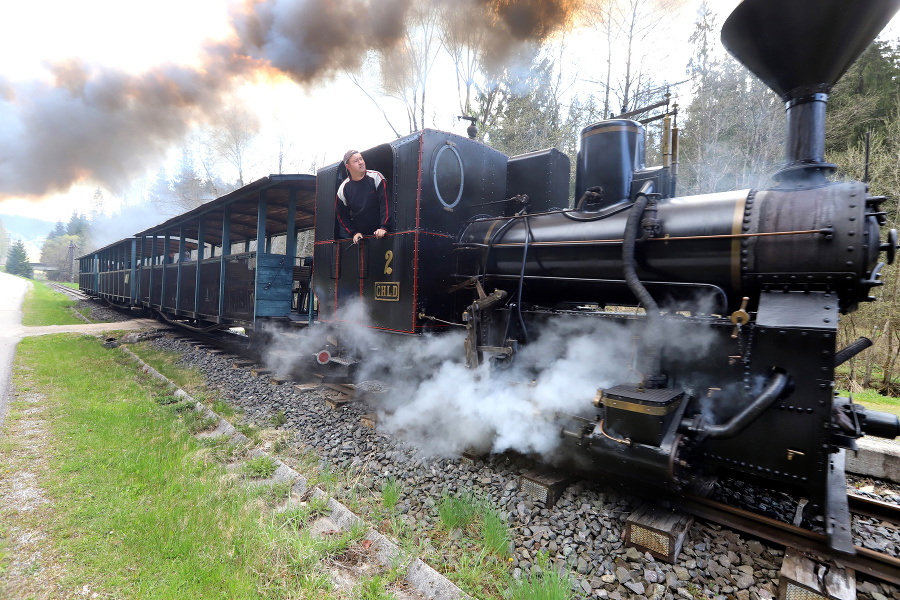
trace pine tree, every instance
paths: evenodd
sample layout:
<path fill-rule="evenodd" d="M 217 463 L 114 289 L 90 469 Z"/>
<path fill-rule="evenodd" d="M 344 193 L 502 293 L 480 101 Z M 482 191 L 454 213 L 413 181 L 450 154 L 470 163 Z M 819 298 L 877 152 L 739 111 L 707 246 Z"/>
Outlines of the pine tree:
<path fill-rule="evenodd" d="M 6 270 L 8 273 L 28 278 L 33 278 L 33 270 L 29 263 L 26 249 L 23 240 L 16 240 L 10 248 L 7 261 Z"/>
<path fill-rule="evenodd" d="M 66 226 L 61 220 L 56 223 L 55 228 L 50 233 L 46 239 L 53 239 L 61 236 L 66 235 Z"/>
<path fill-rule="evenodd" d="M 80 214 L 74 210 L 72 216 L 66 228 L 65 234 L 84 237 L 88 233 L 89 225 L 89 220 L 82 214 Z"/>

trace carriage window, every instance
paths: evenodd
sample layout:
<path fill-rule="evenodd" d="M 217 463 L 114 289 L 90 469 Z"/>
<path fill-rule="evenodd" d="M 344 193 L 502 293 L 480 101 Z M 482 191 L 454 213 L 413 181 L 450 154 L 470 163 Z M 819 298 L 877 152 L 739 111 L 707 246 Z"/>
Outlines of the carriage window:
<path fill-rule="evenodd" d="M 464 184 L 464 171 L 460 155 L 455 146 L 447 144 L 437 150 L 434 163 L 434 182 L 435 192 L 442 205 L 447 209 L 452 209 L 458 204 L 461 198 Z"/>

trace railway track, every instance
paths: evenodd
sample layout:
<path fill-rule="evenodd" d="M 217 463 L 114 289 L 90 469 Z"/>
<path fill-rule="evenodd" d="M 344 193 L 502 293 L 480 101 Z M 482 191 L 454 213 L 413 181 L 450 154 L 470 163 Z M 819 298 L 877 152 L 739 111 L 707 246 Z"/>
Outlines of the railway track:
<path fill-rule="evenodd" d="M 78 300 L 85 300 L 89 299 L 89 296 L 80 290 L 52 282 L 45 282 L 47 286 L 56 291 Z"/>
<path fill-rule="evenodd" d="M 669 499 L 673 504 L 682 510 L 695 516 L 766 540 L 773 543 L 818 555 L 824 558 L 833 557 L 842 564 L 868 576 L 900 586 L 900 557 L 895 557 L 859 546 L 854 547 L 856 553 L 836 555 L 830 548 L 827 537 L 822 534 L 726 504 L 697 496 L 686 495 Z M 876 518 L 900 525 L 900 506 L 873 500 L 848 493 L 848 502 L 852 513 Z"/>
<path fill-rule="evenodd" d="M 206 332 L 182 328 L 175 334 L 187 339 L 196 340 L 195 346 L 206 347 L 220 351 L 223 355 L 233 355 L 239 358 L 232 363 L 235 368 L 246 367 L 258 375 L 268 375 L 271 381 L 278 384 L 291 383 L 301 387 L 310 386 L 328 390 L 332 399 L 342 403 L 358 399 L 356 385 L 330 382 L 322 373 L 307 373 L 303 376 L 292 373 L 275 373 L 266 367 L 266 358 L 248 338 L 221 330 Z"/>

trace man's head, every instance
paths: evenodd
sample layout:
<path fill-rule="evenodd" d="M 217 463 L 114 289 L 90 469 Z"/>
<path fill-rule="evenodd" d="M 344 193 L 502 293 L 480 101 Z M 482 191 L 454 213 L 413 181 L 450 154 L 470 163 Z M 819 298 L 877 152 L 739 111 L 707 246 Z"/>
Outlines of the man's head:
<path fill-rule="evenodd" d="M 344 156 L 344 162 L 347 168 L 351 178 L 355 181 L 362 179 L 366 174 L 366 167 L 365 162 L 361 154 L 354 150 L 348 150 Z"/>

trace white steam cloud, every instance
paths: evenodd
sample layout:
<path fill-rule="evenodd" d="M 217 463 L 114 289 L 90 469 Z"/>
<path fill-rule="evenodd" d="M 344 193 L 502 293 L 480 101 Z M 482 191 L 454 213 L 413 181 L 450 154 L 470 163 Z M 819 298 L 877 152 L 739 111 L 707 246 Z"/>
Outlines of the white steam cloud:
<path fill-rule="evenodd" d="M 468 369 L 463 362 L 464 330 L 418 337 L 400 337 L 345 323 L 340 328 L 316 327 L 306 335 L 282 339 L 272 346 L 267 365 L 285 374 L 297 368 L 297 358 L 312 364 L 316 352 L 324 348 L 325 338 L 340 335 L 340 343 L 350 344 L 349 353 L 365 358 L 355 378 L 360 381 L 377 380 L 387 383 L 388 392 L 367 396 L 379 415 L 379 429 L 403 437 L 418 447 L 425 456 L 453 457 L 467 450 L 502 452 L 508 450 L 539 454 L 551 460 L 559 445 L 561 425 L 568 415 L 591 417 L 595 412 L 591 402 L 598 388 L 640 381 L 639 358 L 643 352 L 632 335 L 644 324 L 608 318 L 566 316 L 550 320 L 540 331 L 532 334 L 536 339 L 519 351 L 511 368 L 493 368 L 488 361 L 479 369 Z M 687 352 L 695 361 L 710 352 L 715 337 L 712 330 L 684 317 L 663 318 L 662 335 L 668 342 L 670 353 Z M 342 315 L 348 321 L 367 322 L 364 305 L 358 303 Z"/>

